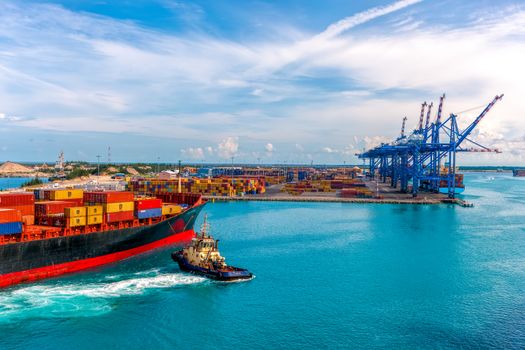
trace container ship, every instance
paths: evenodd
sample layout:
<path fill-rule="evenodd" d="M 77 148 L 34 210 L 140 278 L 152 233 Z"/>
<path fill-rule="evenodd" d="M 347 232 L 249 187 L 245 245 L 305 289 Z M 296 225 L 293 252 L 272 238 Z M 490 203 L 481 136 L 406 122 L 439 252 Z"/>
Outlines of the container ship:
<path fill-rule="evenodd" d="M 205 203 L 199 194 L 179 193 L 168 193 L 152 195 L 145 197 L 135 197 L 134 192 L 118 191 L 99 191 L 85 192 L 79 189 L 67 189 L 47 190 L 28 192 L 0 194 L 0 288 L 74 272 L 122 260 L 167 245 L 181 246 L 189 242 L 195 235 L 193 228 L 196 219 Z"/>

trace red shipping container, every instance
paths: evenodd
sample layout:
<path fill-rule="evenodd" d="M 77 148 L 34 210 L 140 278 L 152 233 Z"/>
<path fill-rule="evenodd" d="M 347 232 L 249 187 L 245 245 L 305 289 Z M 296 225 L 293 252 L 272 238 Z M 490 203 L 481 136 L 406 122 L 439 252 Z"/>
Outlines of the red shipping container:
<path fill-rule="evenodd" d="M 0 223 L 18 222 L 22 222 L 22 217 L 20 211 L 13 209 L 0 208 Z"/>
<path fill-rule="evenodd" d="M 111 203 L 126 202 L 130 202 L 134 200 L 134 196 L 133 192 L 123 191 L 106 191 L 104 192 L 84 192 L 84 202 L 89 203 Z"/>
<path fill-rule="evenodd" d="M 25 205 L 31 205 L 35 203 L 35 198 L 33 193 L 28 193 L 24 192 L 22 193 L 12 193 L 0 194 L 0 207 L 20 206 Z"/>
<path fill-rule="evenodd" d="M 74 203 L 67 201 L 48 201 L 44 202 L 39 202 L 35 204 L 35 215 L 38 216 L 49 215 L 60 214 L 64 214 L 64 209 L 68 207 L 74 207 L 75 205 Z"/>
<path fill-rule="evenodd" d="M 78 198 L 80 199 L 71 199 L 63 200 L 66 202 L 70 202 L 74 204 L 74 206 L 82 206 L 84 205 L 84 201 L 83 198 Z"/>
<path fill-rule="evenodd" d="M 34 215 L 35 206 L 34 205 L 28 205 L 14 206 L 10 207 L 10 209 L 14 209 L 20 211 L 22 216 L 27 215 Z"/>
<path fill-rule="evenodd" d="M 106 221 L 107 223 L 111 223 L 123 221 L 130 221 L 135 219 L 134 215 L 134 211 L 128 211 L 124 212 L 120 212 L 110 213 L 105 214 Z"/>
<path fill-rule="evenodd" d="M 183 204 L 187 204 L 190 206 L 192 206 L 200 201 L 202 197 L 200 194 L 190 193 L 156 193 L 154 197 L 161 199 L 164 203 Z"/>
<path fill-rule="evenodd" d="M 139 199 L 135 200 L 135 210 L 144 210 L 151 209 L 162 208 L 162 201 L 161 199 L 151 198 L 148 198 L 144 199 Z"/>

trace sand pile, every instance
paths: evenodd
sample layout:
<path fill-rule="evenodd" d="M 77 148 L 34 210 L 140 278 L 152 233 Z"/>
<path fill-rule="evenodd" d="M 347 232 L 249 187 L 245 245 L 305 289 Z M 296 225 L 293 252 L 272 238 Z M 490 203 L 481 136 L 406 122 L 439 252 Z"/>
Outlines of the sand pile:
<path fill-rule="evenodd" d="M 128 173 L 132 175 L 139 175 L 139 172 L 133 168 L 131 167 L 129 167 L 126 169 L 127 173 Z"/>
<path fill-rule="evenodd" d="M 35 171 L 31 168 L 15 163 L 7 161 L 8 162 L 6 162 L 0 166 L 0 174 L 21 173 L 26 173 Z"/>

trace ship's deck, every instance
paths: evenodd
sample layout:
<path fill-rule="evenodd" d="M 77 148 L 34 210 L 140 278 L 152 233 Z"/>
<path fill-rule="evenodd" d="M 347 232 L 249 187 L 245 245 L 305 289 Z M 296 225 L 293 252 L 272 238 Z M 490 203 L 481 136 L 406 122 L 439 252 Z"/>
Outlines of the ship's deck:
<path fill-rule="evenodd" d="M 37 240 L 42 240 L 65 236 L 87 234 L 95 232 L 100 232 L 137 227 L 153 225 L 165 220 L 182 214 L 183 212 L 174 215 L 140 220 L 138 219 L 131 221 L 82 226 L 69 228 L 38 225 L 25 226 L 23 234 L 4 235 L 0 235 L 0 245 L 16 243 Z"/>
<path fill-rule="evenodd" d="M 0 245 L 10 244 L 38 240 L 42 240 L 66 236 L 88 234 L 96 232 L 102 232 L 121 229 L 153 225 L 161 222 L 170 218 L 178 216 L 191 209 L 205 202 L 200 194 L 180 193 L 169 193 L 165 194 L 157 194 L 151 195 L 162 199 L 166 202 L 177 203 L 184 203 L 190 206 L 181 212 L 176 214 L 144 219 L 136 219 L 129 221 L 124 221 L 112 223 L 106 223 L 74 227 L 59 227 L 39 225 L 30 225 L 24 226 L 22 234 L 0 235 Z"/>

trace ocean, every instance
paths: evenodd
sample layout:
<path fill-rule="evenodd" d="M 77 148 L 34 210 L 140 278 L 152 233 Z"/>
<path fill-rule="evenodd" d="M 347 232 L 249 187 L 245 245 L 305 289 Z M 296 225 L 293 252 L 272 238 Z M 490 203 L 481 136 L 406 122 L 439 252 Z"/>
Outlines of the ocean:
<path fill-rule="evenodd" d="M 205 209 L 222 252 L 228 263 L 250 269 L 257 278 L 243 283 L 219 283 L 179 272 L 167 249 L 87 272 L 0 291 L 0 349 L 7 349 L 207 349 L 308 349 L 331 348 L 362 349 L 378 348 L 399 349 L 436 349 L 525 348 L 525 178 L 514 178 L 508 173 L 467 173 L 465 199 L 474 203 L 474 208 L 445 205 L 410 205 L 323 203 L 256 202 L 209 203 Z"/>
<path fill-rule="evenodd" d="M 21 185 L 34 178 L 30 177 L 0 177 L 0 190 L 13 189 L 19 188 Z M 41 178 L 42 182 L 46 182 L 49 180 L 46 178 Z"/>

